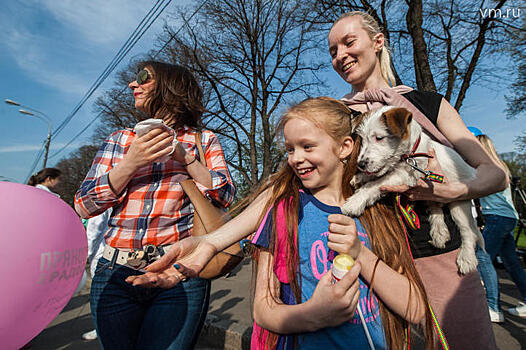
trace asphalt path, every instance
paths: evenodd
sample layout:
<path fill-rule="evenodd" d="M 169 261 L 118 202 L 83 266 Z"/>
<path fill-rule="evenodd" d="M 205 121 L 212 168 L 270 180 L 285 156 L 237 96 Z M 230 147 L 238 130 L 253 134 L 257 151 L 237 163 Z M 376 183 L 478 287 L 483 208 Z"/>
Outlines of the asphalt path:
<path fill-rule="evenodd" d="M 250 293 L 251 265 L 249 260 L 245 260 L 228 278 L 223 277 L 212 282 L 210 307 L 205 326 L 202 332 L 197 346 L 198 350 L 213 349 L 249 349 L 250 336 L 252 323 L 250 309 Z M 83 341 L 80 336 L 93 328 L 89 305 L 89 280 L 85 287 L 77 294 L 73 296 L 69 303 L 50 325 L 31 341 L 29 349 L 35 350 L 46 349 L 97 350 L 101 348 L 97 340 L 91 341 Z M 502 324 L 493 324 L 493 328 L 499 349 L 513 350 L 526 349 L 526 319 L 515 317 L 505 312 L 506 321 Z M 514 307 L 520 299 L 520 294 L 504 269 L 497 269 L 501 288 L 501 300 L 503 308 Z"/>

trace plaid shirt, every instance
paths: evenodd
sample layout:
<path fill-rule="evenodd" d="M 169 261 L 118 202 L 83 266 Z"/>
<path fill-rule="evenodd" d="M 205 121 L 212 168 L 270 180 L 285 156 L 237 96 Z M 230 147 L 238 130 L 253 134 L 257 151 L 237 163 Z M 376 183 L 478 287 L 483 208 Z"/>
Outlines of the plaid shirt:
<path fill-rule="evenodd" d="M 108 172 L 122 160 L 135 136 L 132 130 L 121 130 L 110 135 L 99 150 L 87 175 L 75 196 L 75 207 L 80 216 L 84 218 L 94 217 L 112 206 L 113 212 L 109 222 L 109 228 L 105 235 L 106 243 L 116 248 L 138 249 L 148 244 L 161 245 L 169 244 L 190 235 L 193 224 L 193 207 L 189 199 L 184 193 L 179 182 L 190 178 L 183 164 L 172 160 L 163 163 L 155 162 L 138 170 L 121 194 L 115 194 L 109 185 Z M 216 205 L 225 208 L 229 206 L 233 200 L 235 189 L 226 165 L 222 148 L 216 135 L 210 131 L 202 130 L 202 143 L 208 168 L 212 178 L 212 189 L 196 183 L 200 191 Z M 198 157 L 198 150 L 195 143 L 196 130 L 184 127 L 177 131 L 176 139 L 184 146 L 186 151 Z"/>

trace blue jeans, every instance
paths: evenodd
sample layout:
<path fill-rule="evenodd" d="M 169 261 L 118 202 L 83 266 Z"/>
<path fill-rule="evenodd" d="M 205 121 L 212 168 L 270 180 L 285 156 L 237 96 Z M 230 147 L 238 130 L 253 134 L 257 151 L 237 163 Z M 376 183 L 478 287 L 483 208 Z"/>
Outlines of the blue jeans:
<path fill-rule="evenodd" d="M 514 230 L 517 220 L 513 218 L 496 215 L 484 215 L 485 221 L 485 226 L 482 233 L 485 241 L 486 250 L 489 256 L 489 263 L 492 263 L 497 254 L 502 258 L 503 263 L 511 278 L 518 288 L 524 301 L 526 301 L 526 273 L 520 263 L 516 253 L 516 247 L 514 241 Z M 488 273 L 483 273 L 484 267 L 478 268 L 486 286 L 488 298 L 488 303 L 490 307 L 496 306 L 494 302 L 489 300 L 489 295 L 492 295 L 492 299 L 496 297 L 498 307 L 498 282 L 492 282 L 490 276 L 490 280 L 487 284 L 485 277 Z M 480 259 L 479 254 L 476 255 Z M 499 310 L 500 308 L 494 309 Z"/>
<path fill-rule="evenodd" d="M 478 260 L 477 268 L 484 283 L 484 286 L 486 290 L 486 297 L 488 305 L 492 310 L 497 311 L 501 311 L 500 304 L 500 292 L 498 283 L 498 277 L 493 264 L 491 258 L 488 253 L 484 252 L 477 244 L 476 252 L 476 256 Z M 487 242 L 486 245 L 487 250 Z"/>
<path fill-rule="evenodd" d="M 107 259 L 101 257 L 92 281 L 90 300 L 91 311 L 94 319 L 99 339 L 104 349 L 108 350 L 119 349 L 177 350 L 182 349 L 192 349 L 196 342 L 205 319 L 208 308 L 210 291 L 210 281 L 197 278 L 193 278 L 181 283 L 170 289 L 135 287 L 125 282 L 126 277 L 142 273 L 118 264 L 113 266 Z"/>

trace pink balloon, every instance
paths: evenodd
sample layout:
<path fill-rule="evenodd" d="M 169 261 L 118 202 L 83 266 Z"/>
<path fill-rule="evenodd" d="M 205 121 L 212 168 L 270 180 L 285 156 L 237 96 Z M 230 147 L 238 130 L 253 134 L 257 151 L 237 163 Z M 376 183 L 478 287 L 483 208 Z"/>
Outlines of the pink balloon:
<path fill-rule="evenodd" d="M 67 203 L 50 193 L 31 186 L 14 183 L 0 182 L 0 237 L 2 244 L 0 251 L 0 335 L 2 349 L 18 349 L 32 339 L 56 317 L 68 302 L 77 287 L 85 269 L 87 256 L 87 240 L 83 225 L 75 212 Z"/>

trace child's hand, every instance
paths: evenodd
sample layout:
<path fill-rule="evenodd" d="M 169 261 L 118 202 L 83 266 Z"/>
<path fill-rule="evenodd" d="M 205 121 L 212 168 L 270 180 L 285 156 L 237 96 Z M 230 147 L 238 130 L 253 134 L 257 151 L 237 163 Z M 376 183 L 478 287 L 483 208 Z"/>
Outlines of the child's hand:
<path fill-rule="evenodd" d="M 332 277 L 332 271 L 329 271 L 321 277 L 311 298 L 306 302 L 310 307 L 312 319 L 315 323 L 315 330 L 327 327 L 334 327 L 353 319 L 360 294 L 358 276 L 362 267 L 357 261 L 350 271 L 338 282 L 334 284 L 331 283 Z"/>
<path fill-rule="evenodd" d="M 328 248 L 333 250 L 341 254 L 349 254 L 353 259 L 357 260 L 362 248 L 362 244 L 357 235 L 356 225 L 353 218 L 340 214 L 332 214 L 328 216 L 329 225 Z"/>

